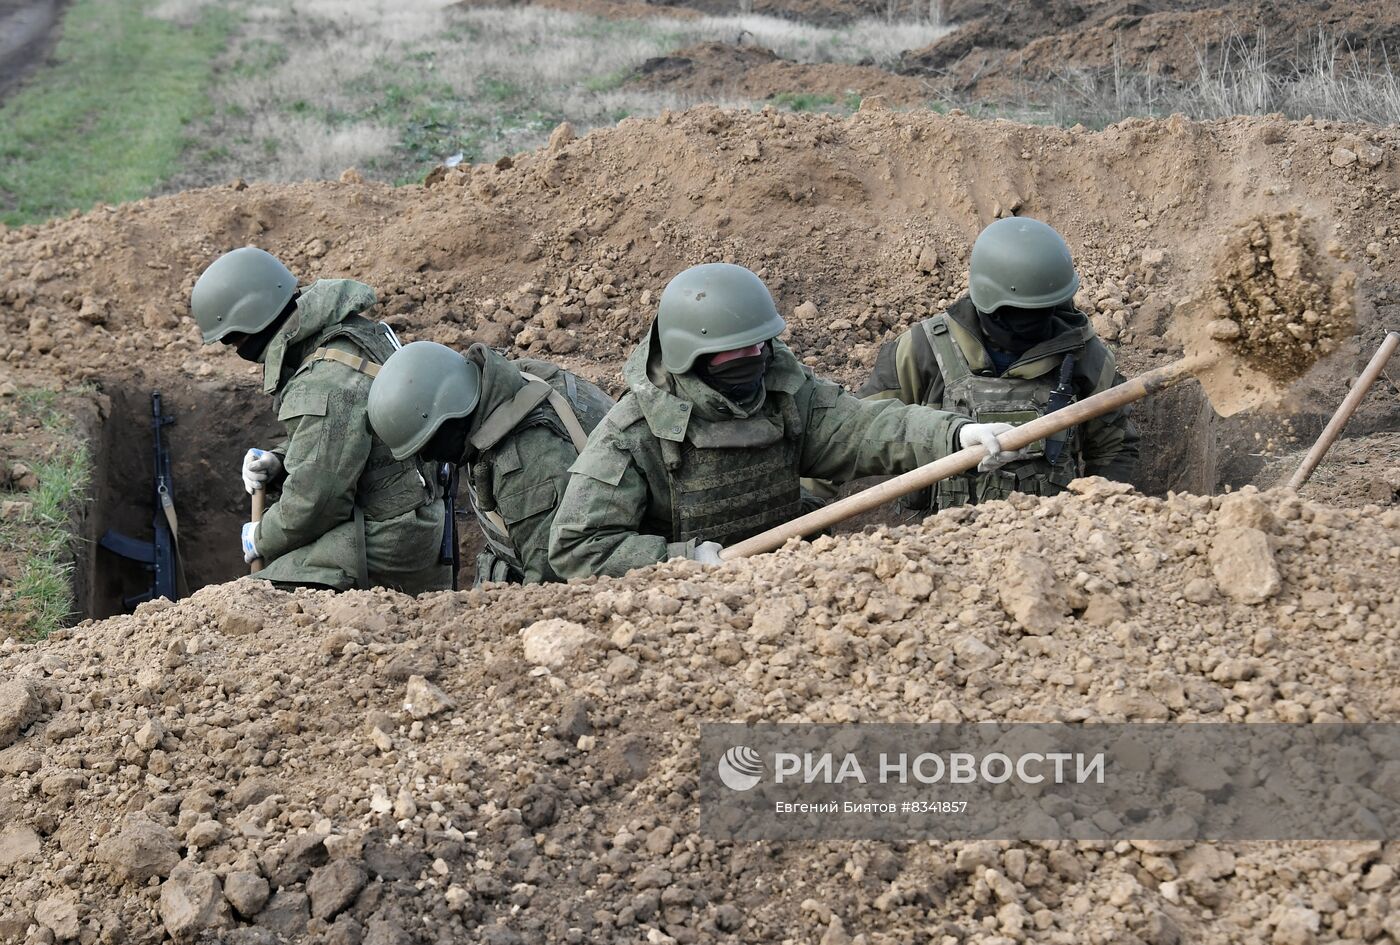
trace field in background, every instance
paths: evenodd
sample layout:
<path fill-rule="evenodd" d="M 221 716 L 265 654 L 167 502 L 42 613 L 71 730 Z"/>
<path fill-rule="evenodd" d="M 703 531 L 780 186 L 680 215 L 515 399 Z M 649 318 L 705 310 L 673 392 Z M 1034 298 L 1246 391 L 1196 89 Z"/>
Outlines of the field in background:
<path fill-rule="evenodd" d="M 692 95 L 629 88 L 624 81 L 643 61 L 701 41 L 755 43 L 794 61 L 894 64 L 903 50 L 930 42 L 948 29 L 928 20 L 869 19 L 829 29 L 766 16 L 741 15 L 683 20 L 665 17 L 614 19 L 537 7 L 461 8 L 430 0 L 349 4 L 324 0 L 282 0 L 250 8 L 224 58 L 212 94 L 214 106 L 180 175 L 166 185 L 173 190 L 235 177 L 282 181 L 335 176 L 352 165 L 369 177 L 397 182 L 418 181 L 432 165 L 456 155 L 467 162 L 484 161 L 541 145 L 555 125 L 567 119 L 580 130 L 697 103 Z"/>
<path fill-rule="evenodd" d="M 1273 57 L 1266 30 L 1261 26 L 1253 35 L 1236 34 L 1213 56 L 1197 53 L 1195 69 L 1185 80 L 1167 81 L 1153 75 L 1126 71 L 1120 64 L 1108 71 L 1069 70 L 1044 85 L 1040 95 L 1051 104 L 1030 112 L 1040 120 L 1062 125 L 1082 124 L 1097 129 L 1129 117 L 1163 117 L 1177 112 L 1196 119 L 1222 118 L 1240 114 L 1280 114 L 1296 120 L 1305 117 L 1385 125 L 1400 122 L 1400 81 L 1392 69 L 1363 69 L 1343 44 L 1321 32 L 1314 38 L 1305 56 L 1278 60 Z"/>
<path fill-rule="evenodd" d="M 12 225 L 43 220 L 72 209 L 142 197 L 177 172 L 184 152 L 184 126 L 206 106 L 204 91 L 215 58 L 224 47 L 231 18 L 226 10 L 213 5 L 194 21 L 176 22 L 150 17 L 151 0 L 75 0 L 66 12 L 52 67 L 40 68 L 20 90 L 0 104 L 0 222 Z"/>
<path fill-rule="evenodd" d="M 561 120 L 581 131 L 705 102 L 755 108 L 755 95 L 780 108 L 848 113 L 859 106 L 860 92 L 843 86 L 805 87 L 800 72 L 763 91 L 630 81 L 643 63 L 704 42 L 764 47 L 791 63 L 865 64 L 894 71 L 909 63 L 900 57 L 949 33 L 939 0 L 887 0 L 870 18 L 824 27 L 745 12 L 753 4 L 736 0 L 733 15 L 683 18 L 678 15 L 613 18 L 536 6 L 470 7 L 430 0 L 75 0 L 67 11 L 53 65 L 39 70 L 25 87 L 0 105 L 0 222 L 18 226 L 78 209 L 241 178 L 280 181 L 334 177 L 350 166 L 373 180 L 415 183 L 440 162 L 480 162 L 539 146 Z M 1263 31 L 1242 33 L 1165 79 L 1117 64 L 1105 70 L 1065 69 L 1023 83 L 994 101 L 958 94 L 951 76 L 924 75 L 931 107 L 1032 123 L 1099 128 L 1127 117 L 1182 113 L 1197 119 L 1257 113 L 1382 124 L 1400 122 L 1400 83 L 1388 66 L 1360 68 L 1344 44 L 1319 33 L 1309 51 L 1273 49 Z"/>

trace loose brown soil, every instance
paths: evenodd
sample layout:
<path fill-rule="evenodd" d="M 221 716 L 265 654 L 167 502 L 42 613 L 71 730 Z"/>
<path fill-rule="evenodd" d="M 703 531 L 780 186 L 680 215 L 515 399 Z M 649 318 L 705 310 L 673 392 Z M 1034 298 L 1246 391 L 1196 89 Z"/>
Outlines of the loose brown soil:
<path fill-rule="evenodd" d="M 1392 890 L 1397 844 L 727 844 L 697 833 L 695 728 L 701 720 L 1069 720 L 1400 721 L 1399 509 L 1376 488 L 1329 472 L 1356 454 L 1381 465 L 1400 407 L 1394 383 L 1379 384 L 1304 501 L 1286 495 L 1190 496 L 1270 475 L 1317 432 L 1394 317 L 1400 131 L 1268 119 L 1131 121 L 1091 134 L 868 108 L 849 118 L 700 108 L 577 138 L 562 126 L 548 148 L 499 163 L 437 172 L 429 186 L 396 189 L 358 179 L 280 186 L 228 184 L 0 233 L 0 363 L 23 384 L 96 382 L 109 399 L 97 519 L 140 526 L 147 489 L 145 395 L 160 386 L 182 421 L 172 430 L 185 540 L 205 582 L 240 573 L 234 540 L 245 507 L 235 465 L 276 424 L 245 363 L 199 343 L 186 311 L 193 279 L 220 252 L 253 241 L 308 278 L 351 275 L 378 287 L 384 316 L 406 337 L 492 344 L 561 361 L 616 390 L 619 363 L 649 323 L 660 288 L 679 268 L 708 259 L 741 262 L 761 271 L 789 319 L 792 346 L 819 372 L 858 383 L 882 342 L 963 292 L 970 241 L 990 219 L 1011 212 L 1043 217 L 1067 235 L 1085 282 L 1078 300 L 1131 374 L 1183 353 L 1165 334 L 1175 309 L 1219 292 L 1248 340 L 1264 295 L 1336 308 L 1345 293 L 1331 270 L 1358 272 L 1353 333 L 1304 334 L 1322 360 L 1293 385 L 1294 413 L 1217 418 L 1194 386 L 1171 391 L 1138 410 L 1146 435 L 1141 482 L 1165 500 L 1086 480 L 1069 496 L 991 504 L 894 531 L 827 539 L 708 573 L 678 562 L 615 580 L 408 598 L 388 593 L 286 594 L 244 582 L 206 588 L 189 601 L 79 626 L 40 646 L 0 645 L 0 941 L 186 941 L 204 932 L 226 942 L 670 941 L 973 942 L 1383 941 L 1400 933 Z M 520 630 L 556 618 L 582 627 L 583 649 L 552 671 L 524 659 Z M 1043 600 L 1006 591 L 1011 548 L 1054 569 Z M 1027 635 L 1026 615 L 1057 608 L 1047 635 Z M 120 573 L 95 561 L 99 584 Z"/>
<path fill-rule="evenodd" d="M 879 96 L 888 107 L 926 104 L 934 92 L 931 83 L 917 77 L 896 76 L 876 67 L 839 64 L 801 64 L 785 60 L 763 47 L 709 42 L 679 50 L 670 55 L 647 60 L 628 81 L 628 85 L 686 93 L 699 99 L 765 101 L 781 96 L 825 97 L 839 104 Z"/>
<path fill-rule="evenodd" d="M 991 504 L 902 529 L 808 545 L 709 571 L 678 562 L 615 580 L 408 598 L 388 592 L 286 594 L 248 582 L 203 590 L 191 600 L 76 628 L 41 647 L 0 647 L 0 940 L 23 941 L 31 923 L 69 938 L 147 942 L 209 934 L 221 941 L 514 942 L 918 942 L 1388 941 L 1400 934 L 1393 887 L 1400 846 L 1393 843 L 732 843 L 707 837 L 697 819 L 697 724 L 706 721 L 1398 721 L 1400 510 L 1341 511 L 1276 493 L 1150 499 L 1089 479 L 1072 496 Z M 1027 555 L 1051 568 L 1035 589 L 1006 580 Z M 1261 533 L 1247 562 L 1232 551 L 1240 532 Z M 559 648 L 553 668 L 535 664 L 543 643 Z M 1270 577 L 1264 585 L 1242 586 L 1240 572 Z"/>
<path fill-rule="evenodd" d="M 1252 47 L 1263 30 L 1271 69 L 1286 73 L 1308 62 L 1320 34 L 1336 42 L 1346 61 L 1353 59 L 1364 68 L 1388 68 L 1400 50 L 1400 9 L 1386 0 L 1224 0 L 1155 0 L 1053 0 L 1042 2 L 988 3 L 984 0 L 952 1 L 946 7 L 960 28 L 925 48 L 904 54 L 903 70 L 942 77 L 953 88 L 975 96 L 997 98 L 1034 93 L 1035 83 L 1073 69 L 1120 70 L 1186 80 L 1197 74 L 1199 61 L 1216 62 L 1225 48 L 1237 42 Z"/>

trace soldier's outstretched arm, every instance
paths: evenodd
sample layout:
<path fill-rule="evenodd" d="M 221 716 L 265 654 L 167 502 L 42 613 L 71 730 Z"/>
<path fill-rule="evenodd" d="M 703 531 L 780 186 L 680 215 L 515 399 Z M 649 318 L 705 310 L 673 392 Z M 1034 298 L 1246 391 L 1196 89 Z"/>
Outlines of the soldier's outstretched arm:
<path fill-rule="evenodd" d="M 284 463 L 286 476 L 281 485 L 281 496 L 264 515 L 256 533 L 256 548 L 268 562 L 291 550 L 307 544 L 352 517 L 357 484 L 373 445 L 362 398 L 348 390 L 322 391 L 288 392 L 281 413 L 288 430 Z"/>
<path fill-rule="evenodd" d="M 925 332 L 920 325 L 916 325 L 881 346 L 871 376 L 855 393 L 861 400 L 878 401 L 896 400 L 905 404 L 925 404 L 930 394 L 942 398 L 943 381 Z M 836 496 L 838 484 L 826 479 L 803 478 L 802 487 L 820 499 L 829 500 Z"/>
<path fill-rule="evenodd" d="M 626 452 L 603 440 L 591 440 L 573 467 L 550 532 L 550 564 L 560 577 L 568 579 L 599 575 L 620 576 L 630 570 L 693 553 L 693 543 L 671 543 L 666 536 L 642 533 L 642 528 L 651 493 L 645 478 Z"/>
<path fill-rule="evenodd" d="M 814 388 L 806 406 L 806 432 L 803 446 L 801 471 L 804 476 L 844 482 L 864 476 L 902 473 L 959 450 L 957 434 L 968 418 L 920 405 L 909 405 L 890 400 L 861 400 L 830 382 L 813 379 Z"/>

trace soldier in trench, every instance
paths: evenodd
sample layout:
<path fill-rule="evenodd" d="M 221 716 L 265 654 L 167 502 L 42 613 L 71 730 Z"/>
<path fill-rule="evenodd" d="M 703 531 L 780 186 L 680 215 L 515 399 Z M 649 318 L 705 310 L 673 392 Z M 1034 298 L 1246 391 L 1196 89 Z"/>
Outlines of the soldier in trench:
<path fill-rule="evenodd" d="M 1014 217 L 994 221 L 975 240 L 970 259 L 970 290 L 947 310 L 912 327 L 880 348 L 871 378 L 856 392 L 861 398 L 932 406 L 984 422 L 1023 423 L 1124 382 L 1112 353 L 1097 336 L 1087 316 L 1072 305 L 1080 282 L 1066 242 L 1052 227 L 1035 219 Z M 922 512 L 1006 498 L 1013 493 L 1056 494 L 1082 474 L 1129 482 L 1137 467 L 1139 435 L 1126 407 L 1028 447 L 1023 458 L 997 468 L 960 474 L 900 500 L 908 509 Z M 809 482 L 803 484 L 823 499 L 835 493 L 829 483 Z"/>
<path fill-rule="evenodd" d="M 338 590 L 384 586 L 412 594 L 451 588 L 452 567 L 440 558 L 446 520 L 441 470 L 415 458 L 397 459 L 369 427 L 367 405 L 372 379 L 399 344 L 388 327 L 363 315 L 377 303 L 373 289 L 353 280 L 319 280 L 304 288 L 278 259 L 257 247 L 244 247 L 220 256 L 201 274 L 192 291 L 191 308 L 206 345 L 219 342 L 234 348 L 242 359 L 262 365 L 263 385 L 287 431 L 285 443 L 273 449 L 250 448 L 244 456 L 241 476 L 247 493 L 263 488 L 280 493 L 260 521 L 243 525 L 241 538 L 245 561 L 264 560 L 265 566 L 255 577 L 286 586 L 324 587 Z"/>
<path fill-rule="evenodd" d="M 844 481 L 867 475 L 901 473 L 973 444 L 986 446 L 988 469 L 1016 457 L 1002 451 L 996 438 L 1009 424 L 981 422 L 925 406 L 861 400 L 814 376 L 777 337 L 786 327 L 767 288 L 755 273 L 734 264 L 706 264 L 683 271 L 664 290 L 650 331 L 623 368 L 628 391 L 597 428 L 574 465 L 550 535 L 550 564 L 562 578 L 614 574 L 677 557 L 718 564 L 722 547 L 789 520 L 801 512 L 800 476 Z"/>
<path fill-rule="evenodd" d="M 440 344 L 420 340 L 391 355 L 371 387 L 367 412 L 374 431 L 398 459 L 454 464 L 463 469 L 471 501 L 487 544 L 477 561 L 476 582 L 542 583 L 560 580 L 548 560 L 548 534 L 571 467 L 591 433 L 613 405 L 612 398 L 587 380 L 545 362 L 528 359 L 510 360 L 482 344 L 471 345 L 465 355 Z"/>

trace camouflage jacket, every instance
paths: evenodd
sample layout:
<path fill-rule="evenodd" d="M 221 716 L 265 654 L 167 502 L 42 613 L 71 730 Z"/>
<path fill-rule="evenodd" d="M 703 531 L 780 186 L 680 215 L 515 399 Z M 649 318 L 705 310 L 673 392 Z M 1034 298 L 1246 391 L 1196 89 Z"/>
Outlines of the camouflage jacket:
<path fill-rule="evenodd" d="M 253 538 L 266 566 L 256 577 L 280 583 L 322 585 L 341 590 L 353 587 L 388 586 L 412 593 L 451 587 L 450 567 L 438 564 L 445 519 L 441 487 L 432 468 L 413 461 L 397 462 L 369 427 L 366 404 L 372 376 L 344 363 L 315 356 L 323 348 L 381 363 L 393 349 L 382 327 L 359 315 L 377 301 L 371 287 L 349 280 L 321 280 L 302 290 L 295 312 L 264 353 L 264 391 L 274 396 L 274 404 L 288 437 L 277 449 L 285 465 L 278 498 L 267 510 Z"/>
<path fill-rule="evenodd" d="M 1042 379 L 1052 388 L 1065 355 L 1074 355 L 1073 387 L 1079 400 L 1123 382 L 1112 353 L 1095 334 L 1087 316 L 1067 306 L 1054 311 L 1055 331 L 1050 338 L 1028 350 L 1003 373 L 1009 378 Z M 944 407 L 944 383 L 926 328 L 933 320 L 913 326 L 880 349 L 872 375 L 857 395 L 870 400 L 893 399 L 908 404 L 923 404 Z M 1084 475 L 1096 475 L 1122 481 L 1130 480 L 1137 467 L 1139 437 L 1128 407 L 1083 423 L 1075 432 Z M 970 299 L 964 296 L 947 311 L 949 332 L 972 371 L 982 373 L 994 370 Z"/>
<path fill-rule="evenodd" d="M 594 432 L 571 472 L 570 482 L 555 517 L 550 542 L 550 561 L 556 572 L 567 579 L 597 574 L 620 575 L 631 569 L 690 554 L 701 540 L 731 542 L 798 514 L 798 477 L 813 476 L 842 482 L 863 476 L 904 472 L 954 451 L 962 418 L 925 407 L 863 401 L 809 372 L 781 342 L 773 341 L 774 358 L 765 377 L 765 394 L 746 410 L 689 375 L 674 376 L 663 372 L 654 329 L 623 368 L 629 390 Z"/>
<path fill-rule="evenodd" d="M 560 580 L 548 561 L 548 538 L 557 505 L 569 478 L 568 469 L 579 456 L 568 424 L 557 414 L 555 400 L 530 395 L 522 371 L 545 382 L 565 400 L 585 436 L 595 428 L 614 402 L 607 394 L 589 382 L 545 362 L 528 359 L 511 361 L 482 344 L 475 344 L 466 355 L 481 368 L 482 392 L 470 424 L 467 453 L 461 465 L 474 509 L 487 542 L 487 552 L 477 559 L 478 580 L 506 580 L 533 584 Z"/>

